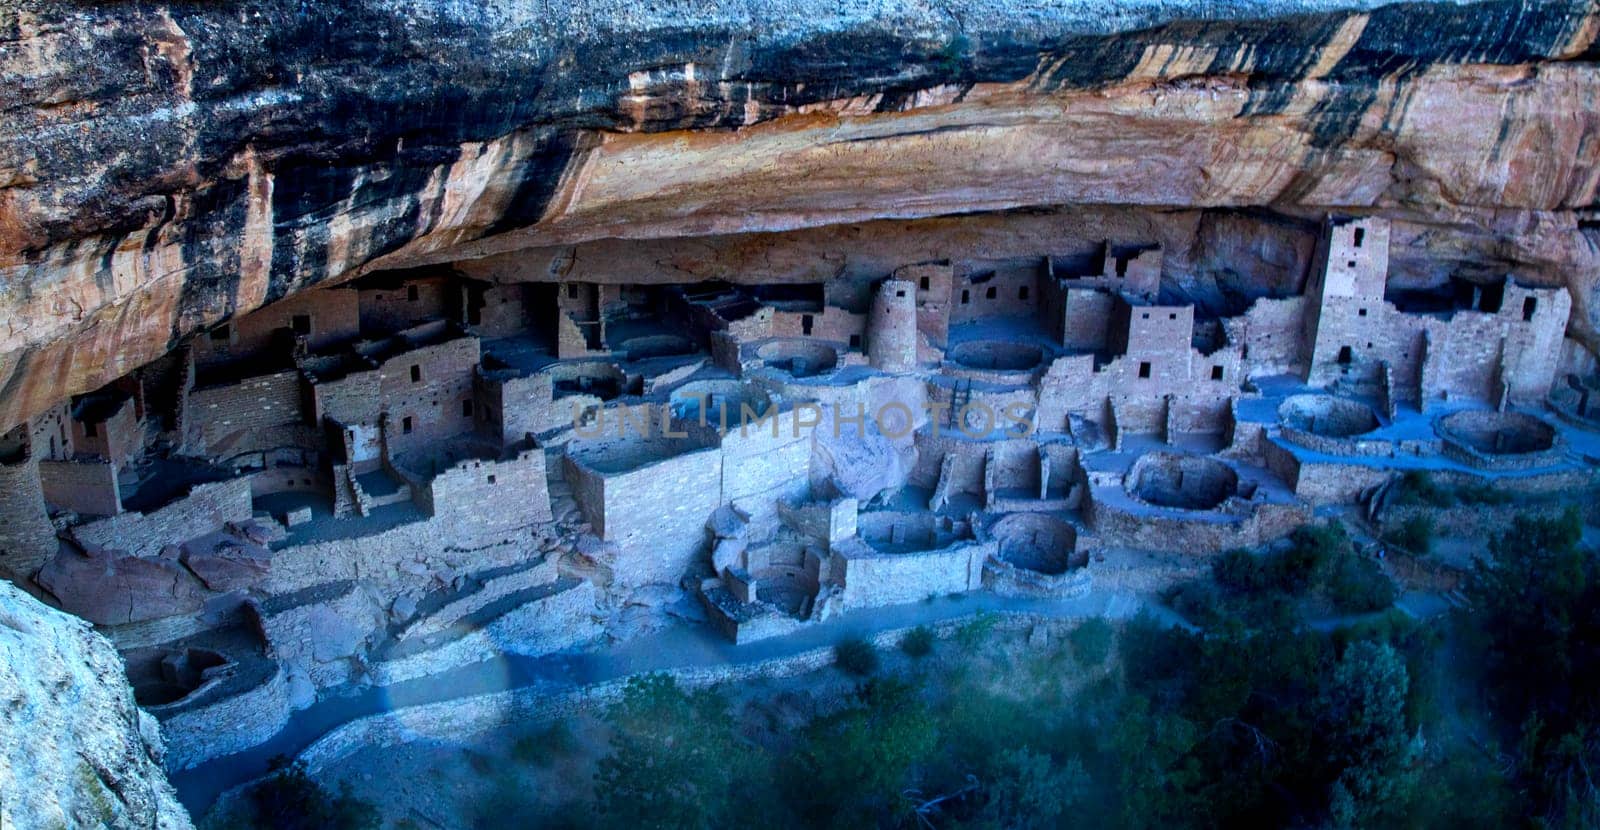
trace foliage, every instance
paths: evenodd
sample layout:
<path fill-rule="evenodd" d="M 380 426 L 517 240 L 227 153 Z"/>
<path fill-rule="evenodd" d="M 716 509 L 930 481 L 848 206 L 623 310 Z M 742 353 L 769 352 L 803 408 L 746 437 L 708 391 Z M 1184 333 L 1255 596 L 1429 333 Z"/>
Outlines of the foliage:
<path fill-rule="evenodd" d="M 1556 520 L 1517 516 L 1510 530 L 1491 539 L 1488 560 L 1478 560 L 1465 591 L 1475 606 L 1474 626 L 1486 653 L 1486 679 L 1502 729 L 1517 744 L 1515 775 L 1526 800 L 1525 809 L 1551 827 L 1600 826 L 1600 674 L 1600 566 L 1592 554 L 1578 548 L 1583 523 L 1577 511 L 1571 510 Z"/>
<path fill-rule="evenodd" d="M 1097 667 L 1103 664 L 1109 655 L 1115 634 L 1110 623 L 1102 618 L 1096 617 L 1082 622 L 1068 635 L 1073 651 L 1074 658 L 1084 667 Z"/>
<path fill-rule="evenodd" d="M 903 680 L 879 677 L 862 686 L 855 705 L 817 720 L 805 731 L 803 747 L 785 760 L 787 768 L 780 776 L 785 800 L 804 826 L 856 827 L 864 823 L 886 824 L 904 806 L 902 793 L 910 784 L 914 765 L 934 751 L 938 731 L 912 687 Z"/>
<path fill-rule="evenodd" d="M 1390 528 L 1384 534 L 1384 541 L 1417 555 L 1425 556 L 1431 554 L 1436 530 L 1435 522 L 1431 516 L 1419 515 L 1409 518 Z"/>
<path fill-rule="evenodd" d="M 1377 611 L 1392 605 L 1397 597 L 1396 587 L 1374 560 L 1346 552 L 1326 563 L 1323 581 L 1324 592 L 1334 607 L 1343 612 L 1362 613 Z"/>
<path fill-rule="evenodd" d="M 972 619 L 962 624 L 955 633 L 955 640 L 963 649 L 970 650 L 984 642 L 990 635 L 999 620 L 998 616 L 989 612 L 981 612 Z"/>
<path fill-rule="evenodd" d="M 520 763 L 541 766 L 549 766 L 559 758 L 570 756 L 577 748 L 575 736 L 564 722 L 557 721 L 529 734 L 523 735 L 515 740 L 511 749 L 511 757 Z"/>
<path fill-rule="evenodd" d="M 276 830 L 365 830 L 379 827 L 379 816 L 373 805 L 351 795 L 346 786 L 334 795 L 308 775 L 303 762 L 285 763 L 285 759 L 275 758 L 273 763 L 278 769 L 249 790 L 249 800 L 254 812 L 254 826 Z"/>
<path fill-rule="evenodd" d="M 1411 749 L 1405 711 L 1410 676 L 1400 655 L 1388 644 L 1362 640 L 1350 646 L 1334 668 L 1316 704 L 1319 727 L 1327 736 L 1325 761 L 1337 775 L 1330 787 L 1329 810 L 1336 826 L 1371 826 L 1385 811 L 1406 800 L 1415 781 L 1410 769 Z"/>
<path fill-rule="evenodd" d="M 909 656 L 916 658 L 925 657 L 932 653 L 935 639 L 933 631 L 925 626 L 918 626 L 906 632 L 900 641 L 899 646 L 902 651 Z"/>
<path fill-rule="evenodd" d="M 1410 470 L 1403 475 L 1397 487 L 1395 498 L 1397 504 L 1409 506 L 1423 505 L 1438 508 L 1454 507 L 1457 502 L 1456 493 L 1449 488 L 1438 485 L 1427 472 L 1419 470 Z"/>
<path fill-rule="evenodd" d="M 600 760 L 595 776 L 596 808 L 609 826 L 628 827 L 697 828 L 733 824 L 739 808 L 736 781 L 762 775 L 757 756 L 735 735 L 725 700 L 709 690 L 686 693 L 667 675 L 651 675 L 630 679 L 619 702 L 608 712 L 607 721 L 612 730 L 609 755 Z"/>
<path fill-rule="evenodd" d="M 834 663 L 842 670 L 848 674 L 860 677 L 871 675 L 877 671 L 879 666 L 879 658 L 873 644 L 858 638 L 851 638 L 839 642 L 834 649 Z"/>

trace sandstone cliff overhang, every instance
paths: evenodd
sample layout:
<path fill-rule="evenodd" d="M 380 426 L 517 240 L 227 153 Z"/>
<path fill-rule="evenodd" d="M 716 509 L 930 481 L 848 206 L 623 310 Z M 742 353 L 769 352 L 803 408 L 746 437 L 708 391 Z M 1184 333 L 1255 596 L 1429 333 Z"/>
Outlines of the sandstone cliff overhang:
<path fill-rule="evenodd" d="M 270 0 L 244 7 L 199 3 L 96 6 L 28 0 L 0 15 L 0 427 L 16 423 L 66 394 L 92 389 L 163 354 L 191 333 L 295 291 L 378 268 L 473 260 L 489 279 L 555 279 L 571 262 L 571 247 L 593 239 L 695 237 L 1054 205 L 1367 211 L 1479 233 L 1482 244 L 1461 256 L 1496 258 L 1575 285 L 1586 300 L 1594 263 L 1578 229 L 1596 214 L 1596 43 L 1600 14 L 1584 0 L 1383 3 L 1370 0 L 915 2 L 817 3 L 403 3 L 396 0 Z M 1593 336 L 1584 312 L 1574 333 Z"/>

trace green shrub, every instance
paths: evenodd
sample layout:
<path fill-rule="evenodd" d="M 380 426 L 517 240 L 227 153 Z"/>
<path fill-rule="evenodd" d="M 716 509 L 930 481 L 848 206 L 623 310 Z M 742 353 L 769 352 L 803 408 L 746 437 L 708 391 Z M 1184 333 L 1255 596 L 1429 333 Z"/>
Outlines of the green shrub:
<path fill-rule="evenodd" d="M 930 654 L 933 650 L 935 637 L 931 629 L 925 626 L 918 626 L 905 633 L 900 642 L 899 647 L 906 654 L 914 658 L 921 658 Z"/>
<path fill-rule="evenodd" d="M 1083 666 L 1094 667 L 1103 665 L 1109 654 L 1114 637 L 1114 630 L 1106 620 L 1097 617 L 1085 621 L 1075 628 L 1069 635 L 1075 659 Z"/>
<path fill-rule="evenodd" d="M 1448 488 L 1437 485 L 1429 474 L 1423 471 L 1411 470 L 1404 474 L 1399 484 L 1398 503 L 1405 505 L 1425 505 L 1440 508 L 1446 508 L 1456 505 L 1456 494 Z"/>
<path fill-rule="evenodd" d="M 576 750 L 577 742 L 569 727 L 563 722 L 555 722 L 537 731 L 521 736 L 513 743 L 510 754 L 513 759 L 521 763 L 539 766 L 548 766 L 558 758 L 571 755 Z"/>
<path fill-rule="evenodd" d="M 351 795 L 346 784 L 336 796 L 308 775 L 302 761 L 282 765 L 282 758 L 273 760 L 279 769 L 250 789 L 249 800 L 254 812 L 255 826 L 277 830 L 365 830 L 378 827 L 379 817 L 374 805 Z"/>
<path fill-rule="evenodd" d="M 1514 499 L 1513 494 L 1488 483 L 1476 483 L 1455 488 L 1455 496 L 1462 504 L 1493 505 L 1502 505 L 1511 503 Z"/>
<path fill-rule="evenodd" d="M 1165 598 L 1169 607 L 1193 624 L 1205 627 L 1220 621 L 1228 616 L 1222 591 L 1214 584 L 1201 580 L 1195 580 L 1175 586 L 1166 593 Z"/>
<path fill-rule="evenodd" d="M 981 612 L 973 619 L 961 625 L 955 633 L 955 638 L 958 644 L 967 649 L 975 648 L 987 639 L 998 622 L 998 616 L 988 612 Z"/>
<path fill-rule="evenodd" d="M 1427 555 L 1431 553 L 1435 534 L 1435 523 L 1432 517 L 1418 514 L 1388 529 L 1383 536 L 1385 541 L 1417 555 Z"/>
<path fill-rule="evenodd" d="M 1212 575 L 1216 582 L 1223 587 L 1232 591 L 1244 593 L 1257 591 L 1267 586 L 1269 579 L 1268 570 L 1265 566 L 1265 558 L 1256 556 L 1247 550 L 1233 549 L 1223 553 L 1212 563 Z"/>
<path fill-rule="evenodd" d="M 879 663 L 878 655 L 872 644 L 856 637 L 839 642 L 834 648 L 835 664 L 848 674 L 860 677 L 871 675 L 877 671 Z"/>
<path fill-rule="evenodd" d="M 1353 613 L 1364 613 L 1384 609 L 1393 604 L 1397 595 L 1394 584 L 1383 572 L 1375 561 L 1347 552 L 1332 562 L 1329 571 L 1325 591 L 1330 602 L 1341 611 Z"/>

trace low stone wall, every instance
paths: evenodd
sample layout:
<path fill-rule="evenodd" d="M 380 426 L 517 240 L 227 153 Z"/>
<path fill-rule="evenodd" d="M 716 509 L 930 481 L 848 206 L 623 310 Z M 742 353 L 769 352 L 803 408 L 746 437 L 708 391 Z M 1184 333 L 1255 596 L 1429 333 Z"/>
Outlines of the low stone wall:
<path fill-rule="evenodd" d="M 995 551 L 995 544 L 969 542 L 941 550 L 874 555 L 856 554 L 842 556 L 836 552 L 830 569 L 833 581 L 841 583 L 840 599 L 842 608 L 878 607 L 918 601 L 933 596 L 970 591 L 982 586 L 982 565 Z"/>
<path fill-rule="evenodd" d="M 1085 596 L 1093 587 L 1093 577 L 1088 566 L 1081 566 L 1059 574 L 1049 574 L 1018 567 L 1005 561 L 991 560 L 984 565 L 983 580 L 985 589 L 1002 596 L 1067 598 Z"/>
<path fill-rule="evenodd" d="M 281 665 L 261 685 L 204 707 L 180 713 L 162 721 L 162 727 L 169 749 L 165 764 L 171 770 L 182 770 L 262 744 L 281 731 L 287 723 L 292 710 L 290 684 Z"/>
<path fill-rule="evenodd" d="M 185 496 L 150 513 L 125 513 L 76 527 L 71 530 L 73 537 L 83 543 L 106 549 L 120 550 L 137 557 L 156 556 L 165 545 L 176 544 L 216 531 L 229 522 L 241 522 L 251 518 L 253 509 L 250 480 L 246 477 L 227 480 L 197 485 Z"/>
<path fill-rule="evenodd" d="M 398 637 L 402 640 L 427 637 L 445 630 L 461 619 L 502 598 L 533 587 L 553 582 L 558 578 L 555 557 L 549 556 L 532 567 L 484 580 L 481 588 L 446 604 L 426 614 L 404 629 Z"/>
<path fill-rule="evenodd" d="M 1190 517 L 1173 513 L 1131 512 L 1105 500 L 1091 497 L 1088 504 L 1088 524 L 1106 543 L 1144 550 L 1176 551 L 1193 554 L 1212 554 L 1236 547 L 1255 547 L 1282 537 L 1311 520 L 1311 509 L 1299 504 L 1253 504 L 1249 513 L 1233 515 L 1208 512 Z"/>
<path fill-rule="evenodd" d="M 631 676 L 562 691 L 536 686 L 401 709 L 358 719 L 335 729 L 312 744 L 298 756 L 313 776 L 363 748 L 399 746 L 429 735 L 450 735 L 462 741 L 513 724 L 523 728 L 573 716 L 620 701 Z M 826 646 L 759 662 L 673 668 L 652 672 L 671 676 L 681 686 L 692 689 L 759 678 L 783 678 L 816 671 L 834 664 L 834 647 Z M 994 630 L 1019 631 L 1038 625 L 1066 626 L 1072 619 L 1030 614 L 995 613 L 998 619 Z M 939 637 L 947 637 L 980 615 L 975 613 L 928 625 Z M 895 648 L 910 628 L 882 631 L 867 639 L 879 649 Z"/>
<path fill-rule="evenodd" d="M 486 661 L 508 654 L 535 656 L 569 648 L 599 635 L 602 630 L 594 618 L 596 597 L 593 583 L 581 581 L 571 587 L 527 603 L 495 619 L 484 627 L 435 648 L 371 666 L 373 685 L 389 685 L 407 680 L 441 673 L 458 667 Z"/>

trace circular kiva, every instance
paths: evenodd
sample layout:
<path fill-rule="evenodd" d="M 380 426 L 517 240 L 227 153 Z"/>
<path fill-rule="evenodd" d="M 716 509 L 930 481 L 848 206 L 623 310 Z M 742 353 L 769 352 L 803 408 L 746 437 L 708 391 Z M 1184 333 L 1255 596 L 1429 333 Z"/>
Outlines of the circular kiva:
<path fill-rule="evenodd" d="M 1371 407 L 1361 402 L 1327 395 L 1296 395 L 1285 400 L 1279 407 L 1278 415 L 1284 425 L 1311 434 L 1331 438 L 1343 438 L 1361 435 L 1373 431 L 1381 424 Z"/>
<path fill-rule="evenodd" d="M 1141 501 L 1163 507 L 1190 510 L 1207 510 L 1217 507 L 1238 491 L 1238 476 L 1228 465 L 1210 458 L 1169 453 L 1151 453 L 1139 459 L 1127 475 L 1126 486 L 1129 493 Z"/>
<path fill-rule="evenodd" d="M 998 547 L 998 556 L 1002 561 L 1019 568 L 1047 575 L 1063 574 L 1072 567 L 1077 539 L 1077 533 L 1074 527 L 1058 517 L 1032 513 L 1019 513 L 1006 516 L 989 530 Z"/>

